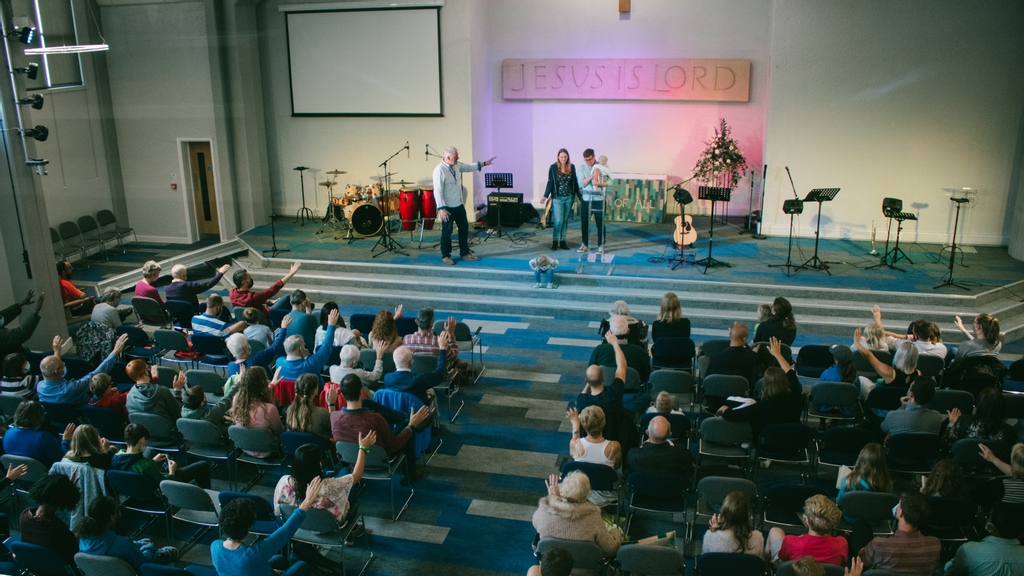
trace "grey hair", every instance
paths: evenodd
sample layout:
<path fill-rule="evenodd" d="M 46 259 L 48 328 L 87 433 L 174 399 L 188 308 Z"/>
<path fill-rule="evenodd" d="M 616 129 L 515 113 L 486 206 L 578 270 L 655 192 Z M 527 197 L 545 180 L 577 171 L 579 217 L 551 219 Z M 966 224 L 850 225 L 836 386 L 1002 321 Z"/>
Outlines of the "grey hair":
<path fill-rule="evenodd" d="M 613 303 L 610 310 L 609 309 L 609 314 L 613 316 L 616 315 L 630 316 L 630 310 L 626 302 L 621 300 L 618 300 Z"/>
<path fill-rule="evenodd" d="M 587 501 L 590 495 L 591 489 L 591 485 L 588 477 L 582 471 L 573 471 L 566 475 L 559 484 L 559 494 L 568 501 L 576 503 L 582 503 Z"/>
<path fill-rule="evenodd" d="M 44 358 L 40 364 L 40 372 L 44 378 L 50 378 L 55 376 L 59 370 L 59 357 L 51 355 Z"/>
<path fill-rule="evenodd" d="M 457 152 L 457 148 L 454 146 L 450 146 L 445 149 L 444 154 L 444 158 L 452 158 Z"/>
<path fill-rule="evenodd" d="M 617 315 L 610 318 L 609 323 L 609 329 L 615 336 L 625 336 L 629 331 L 629 325 L 627 317 L 622 315 Z"/>
<path fill-rule="evenodd" d="M 240 358 L 246 357 L 250 354 L 251 350 L 247 337 L 241 333 L 234 333 L 226 339 L 226 346 L 231 355 L 237 359 Z"/>
<path fill-rule="evenodd" d="M 352 344 L 348 344 L 342 347 L 340 354 L 340 362 L 342 367 L 347 368 L 352 368 L 360 361 L 360 352 L 358 347 Z"/>
<path fill-rule="evenodd" d="M 305 348 L 305 344 L 302 336 L 298 335 L 293 335 L 286 338 L 284 344 L 286 354 L 293 355 L 302 353 Z"/>
<path fill-rule="evenodd" d="M 397 368 L 406 369 L 410 369 L 413 361 L 413 353 L 411 349 L 403 345 L 395 349 L 393 353 L 393 360 Z"/>
<path fill-rule="evenodd" d="M 907 374 L 915 373 L 917 366 L 919 353 L 915 343 L 903 339 L 899 344 L 893 358 L 893 362 L 892 366 L 898 370 Z"/>
<path fill-rule="evenodd" d="M 179 279 L 185 279 L 187 275 L 187 269 L 184 265 L 180 264 L 175 264 L 171 269 L 171 274 L 172 278 Z"/>
<path fill-rule="evenodd" d="M 142 267 L 142 273 L 143 277 L 147 277 L 151 276 L 156 273 L 159 273 L 162 269 L 160 265 L 155 261 L 151 260 L 144 263 Z"/>
<path fill-rule="evenodd" d="M 121 296 L 121 291 L 114 287 L 109 287 L 103 291 L 102 296 L 102 301 L 107 304 L 113 306 L 120 302 Z"/>

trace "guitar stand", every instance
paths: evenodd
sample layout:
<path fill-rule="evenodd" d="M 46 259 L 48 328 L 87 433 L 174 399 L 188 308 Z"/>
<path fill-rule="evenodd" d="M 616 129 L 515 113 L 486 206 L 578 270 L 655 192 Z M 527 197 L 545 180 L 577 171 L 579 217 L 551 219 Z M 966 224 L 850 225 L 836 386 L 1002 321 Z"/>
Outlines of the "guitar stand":
<path fill-rule="evenodd" d="M 819 246 L 822 202 L 833 200 L 840 190 L 839 188 L 828 188 L 826 189 L 812 189 L 804 199 L 804 202 L 814 201 L 818 203 L 818 217 L 816 222 L 815 239 L 815 246 L 813 256 L 796 269 L 798 271 L 804 269 L 811 269 L 819 271 L 824 271 L 831 276 L 828 264 L 819 257 Z"/>
<path fill-rule="evenodd" d="M 693 266 L 694 264 L 693 260 L 686 262 L 684 245 L 681 240 L 678 244 L 678 254 L 668 260 L 669 266 L 671 270 L 675 270 L 682 266 L 688 265 Z M 680 201 L 678 204 L 680 212 L 680 216 L 683 217 L 683 222 L 685 222 L 685 207 Z"/>

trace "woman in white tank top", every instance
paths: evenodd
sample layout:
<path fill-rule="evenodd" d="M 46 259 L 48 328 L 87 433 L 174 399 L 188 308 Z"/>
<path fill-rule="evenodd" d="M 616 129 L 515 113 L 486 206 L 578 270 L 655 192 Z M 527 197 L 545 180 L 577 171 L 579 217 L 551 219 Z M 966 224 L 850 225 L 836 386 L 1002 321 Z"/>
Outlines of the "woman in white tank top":
<path fill-rule="evenodd" d="M 575 461 L 604 465 L 609 467 L 621 473 L 621 447 L 619 442 L 605 439 L 603 433 L 606 421 L 604 411 L 599 406 L 588 406 L 579 415 L 573 407 L 567 411 L 567 417 L 573 425 L 573 432 L 570 444 L 570 454 Z M 590 501 L 600 506 L 608 505 L 617 501 L 615 492 L 592 490 Z M 581 436 L 585 430 L 586 436 Z"/>

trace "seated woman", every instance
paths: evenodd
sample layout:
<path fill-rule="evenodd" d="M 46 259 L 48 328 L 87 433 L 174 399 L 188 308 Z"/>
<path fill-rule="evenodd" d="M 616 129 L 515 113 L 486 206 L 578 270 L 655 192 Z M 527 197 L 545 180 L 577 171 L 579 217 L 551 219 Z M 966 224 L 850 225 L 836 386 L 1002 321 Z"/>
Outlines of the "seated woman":
<path fill-rule="evenodd" d="M 859 374 L 853 364 L 853 354 L 849 348 L 839 345 L 832 345 L 830 350 L 834 359 L 834 364 L 826 369 L 819 378 L 819 382 L 849 383 L 860 386 Z M 843 406 L 840 411 L 844 416 L 854 416 L 856 411 L 853 406 Z M 830 406 L 818 405 L 816 407 L 819 411 L 826 412 L 834 408 Z"/>
<path fill-rule="evenodd" d="M 769 342 L 772 337 L 777 338 L 783 343 L 791 346 L 797 334 L 797 326 L 791 304 L 786 298 L 776 297 L 772 304 L 772 315 L 768 320 L 759 323 L 753 337 L 751 343 Z"/>
<path fill-rule="evenodd" d="M 881 324 L 871 323 L 866 325 L 862 332 L 861 343 L 868 349 L 872 351 L 889 352 L 889 347 L 888 342 L 886 338 L 886 334 Z M 851 352 L 857 350 L 857 343 L 850 345 Z"/>
<path fill-rule="evenodd" d="M 295 389 L 296 397 L 286 413 L 286 423 L 289 430 L 311 433 L 330 441 L 332 437 L 331 431 L 330 414 L 327 410 L 318 405 L 319 397 L 319 378 L 312 374 L 303 374 L 296 382 Z M 335 399 L 334 406 L 338 405 Z"/>
<path fill-rule="evenodd" d="M 312 480 L 306 489 L 306 496 L 286 522 L 271 535 L 250 545 L 244 543 L 256 518 L 255 505 L 252 500 L 245 498 L 236 498 L 223 507 L 219 519 L 220 538 L 211 544 L 211 556 L 215 570 L 221 576 L 302 576 L 309 573 L 309 566 L 300 560 L 288 567 L 288 561 L 278 553 L 287 546 L 306 518 L 306 513 L 320 496 L 322 480 L 318 477 Z"/>
<path fill-rule="evenodd" d="M 136 541 L 127 536 L 117 534 L 114 529 L 118 522 L 118 501 L 113 497 L 103 496 L 95 499 L 90 503 L 87 514 L 79 518 L 74 531 L 79 540 L 79 551 L 88 554 L 115 557 L 131 565 L 137 573 L 141 571 L 141 565 L 145 563 L 169 564 L 178 558 L 178 550 L 171 546 L 158 548 L 148 539 Z"/>
<path fill-rule="evenodd" d="M 971 356 L 998 356 L 1002 347 L 999 320 L 988 314 L 983 313 L 976 316 L 973 322 L 973 331 L 968 331 L 964 326 L 960 317 L 956 315 L 955 325 L 969 340 L 958 347 L 954 362 L 960 361 L 964 358 Z"/>
<path fill-rule="evenodd" d="M 61 511 L 69 512 L 75 509 L 81 497 L 78 489 L 73 481 L 63 474 L 51 473 L 38 480 L 29 490 L 30 497 L 38 504 L 38 508 L 25 508 L 20 517 L 21 541 L 42 546 L 53 551 L 69 564 L 74 565 L 74 556 L 79 550 L 79 541 L 57 513 Z"/>
<path fill-rule="evenodd" d="M 539 506 L 532 519 L 533 525 L 540 538 L 550 537 L 576 541 L 586 541 L 595 543 L 602 551 L 606 557 L 614 557 L 622 542 L 622 532 L 617 527 L 609 528 L 602 518 L 600 507 L 588 501 L 591 491 L 589 478 L 581 472 L 575 471 L 567 474 L 559 484 L 557 474 L 552 474 L 546 482 L 548 495 L 539 500 Z"/>
<path fill-rule="evenodd" d="M 765 372 L 761 400 L 735 409 L 723 405 L 716 414 L 728 421 L 750 422 L 755 439 L 764 425 L 780 423 L 800 423 L 803 410 L 803 395 L 801 385 L 794 370 L 782 352 L 780 340 L 772 336 L 768 350 L 781 367 L 770 367 Z"/>
<path fill-rule="evenodd" d="M 861 331 L 858 327 L 854 333 L 854 344 L 862 356 L 869 361 L 873 369 L 883 381 L 885 385 L 909 387 L 921 374 L 917 367 L 919 353 L 917 348 L 912 342 L 903 341 L 898 344 L 890 366 L 880 361 L 870 350 L 866 348 L 861 340 Z M 874 383 L 866 383 L 861 389 L 861 396 L 865 399 L 874 387 Z"/>
<path fill-rule="evenodd" d="M 576 461 L 604 465 L 617 471 L 621 470 L 622 453 L 619 442 L 607 440 L 603 436 L 606 421 L 605 414 L 602 408 L 598 406 L 588 406 L 578 415 L 575 408 L 570 408 L 566 414 L 573 427 L 573 431 L 570 443 L 570 454 Z M 617 497 L 614 492 L 600 491 L 592 491 L 590 495 L 590 502 L 602 506 L 614 503 Z M 586 436 L 582 436 L 582 432 L 586 432 Z"/>
<path fill-rule="evenodd" d="M 849 556 L 849 544 L 845 538 L 832 536 L 832 532 L 841 518 L 842 514 L 838 506 L 825 495 L 817 494 L 805 500 L 802 521 L 809 531 L 805 535 L 787 535 L 781 527 L 771 528 L 765 553 L 774 564 L 798 559 L 805 556 L 811 556 L 816 562 L 838 565 L 844 564 Z"/>
<path fill-rule="evenodd" d="M 359 330 L 350 330 L 346 327 L 343 319 L 339 319 L 338 325 L 335 329 L 333 347 L 340 348 L 346 345 L 350 344 L 362 347 L 360 343 L 361 340 Z M 326 334 L 330 312 L 339 309 L 338 304 L 330 300 L 322 306 L 319 319 L 320 325 L 316 330 L 315 335 L 314 350 L 319 348 L 323 344 Z"/>
<path fill-rule="evenodd" d="M 340 477 L 323 477 L 320 451 L 314 444 L 307 444 L 300 447 L 295 452 L 291 475 L 285 475 L 281 477 L 274 491 L 275 514 L 281 515 L 281 504 L 296 506 L 307 497 L 306 488 L 314 478 L 321 478 L 321 489 L 312 507 L 330 511 L 339 522 L 347 522 L 358 516 L 356 502 L 350 501 L 352 488 L 361 481 L 365 464 L 366 454 L 376 441 L 376 433 L 371 429 L 364 438 L 361 433 L 358 438 L 360 448 L 351 473 Z"/>
<path fill-rule="evenodd" d="M 279 437 L 284 430 L 277 407 L 275 404 L 271 388 L 279 382 L 278 378 L 280 369 L 275 374 L 275 379 L 272 383 L 267 381 L 266 373 L 262 367 L 256 366 L 245 370 L 241 377 L 237 392 L 234 397 L 232 412 L 234 423 L 241 426 L 264 429 L 270 431 L 275 437 Z M 246 451 L 246 453 L 259 458 L 266 458 L 271 453 L 258 453 Z"/>
<path fill-rule="evenodd" d="M 1000 392 L 993 388 L 989 387 L 983 389 L 978 398 L 974 414 L 962 415 L 958 408 L 954 408 L 948 412 L 948 424 L 942 436 L 944 448 L 948 451 L 956 441 L 965 438 L 976 438 L 986 440 L 998 440 L 1011 447 L 1016 441 L 1017 437 L 1012 426 L 1006 423 L 1006 411 L 1005 400 Z"/>
<path fill-rule="evenodd" d="M 964 481 L 963 472 L 959 464 L 951 459 L 944 459 L 937 462 L 928 476 L 924 478 L 920 491 L 923 495 L 930 496 L 963 499 L 969 497 Z"/>
<path fill-rule="evenodd" d="M 648 328 L 645 322 L 631 316 L 630 310 L 626 302 L 619 300 L 613 303 L 608 313 L 609 317 L 601 320 L 598 333 L 602 336 L 608 331 L 610 325 L 609 320 L 613 317 L 618 316 L 622 316 L 626 318 L 628 327 L 628 331 L 626 339 L 628 343 L 644 346 L 646 349 Z"/>
<path fill-rule="evenodd" d="M 1024 504 L 1024 443 L 1018 443 L 1013 446 L 1011 453 L 1010 463 L 1003 462 L 984 444 L 979 445 L 981 456 L 992 464 L 1006 476 L 992 479 L 977 492 L 978 499 L 984 504 L 999 502 L 1010 504 Z"/>
<path fill-rule="evenodd" d="M 910 322 L 906 334 L 902 334 L 885 331 L 887 345 L 890 351 L 894 351 L 902 339 L 913 342 L 918 349 L 919 355 L 931 355 L 945 359 L 947 352 L 947 348 L 942 342 L 941 330 L 936 324 L 923 319 Z M 880 307 L 876 304 L 872 308 L 874 323 L 881 327 L 882 323 Z"/>
<path fill-rule="evenodd" d="M 849 491 L 864 490 L 878 492 L 890 492 L 892 488 L 892 482 L 887 467 L 886 453 L 881 444 L 872 442 L 866 445 L 860 452 L 853 468 L 849 475 L 840 484 L 836 502 L 838 503 L 844 494 Z"/>
<path fill-rule="evenodd" d="M 667 292 L 662 299 L 659 314 L 651 326 L 651 340 L 653 344 L 661 337 L 674 337 L 691 338 L 691 324 L 689 319 L 683 317 L 680 301 L 675 293 Z"/>
<path fill-rule="evenodd" d="M 74 427 L 69 425 L 63 436 L 63 442 L 59 442 L 48 430 L 41 430 L 45 419 L 45 411 L 40 403 L 33 401 L 21 402 L 15 412 L 13 425 L 3 436 L 3 453 L 31 458 L 40 462 L 47 470 L 55 462 L 60 460 L 69 447 Z"/>
<path fill-rule="evenodd" d="M 36 387 L 40 379 L 39 375 L 30 375 L 31 366 L 24 354 L 17 352 L 7 355 L 3 360 L 3 377 L 0 381 L 0 392 L 7 395 L 16 395 L 28 400 L 37 400 Z"/>
<path fill-rule="evenodd" d="M 683 414 L 684 412 L 676 406 L 675 400 L 673 398 L 667 391 L 660 391 L 656 397 L 654 404 L 647 409 L 647 413 L 672 414 Z"/>
<path fill-rule="evenodd" d="M 739 491 L 735 491 L 728 494 L 724 500 L 721 508 L 721 512 L 712 516 L 709 529 L 705 534 L 702 543 L 702 553 L 743 553 L 762 557 L 765 548 L 763 534 L 759 531 L 753 529 L 750 519 L 750 508 L 748 500 L 745 494 Z"/>
<path fill-rule="evenodd" d="M 392 352 L 404 343 L 398 333 L 395 321 L 403 317 L 402 307 L 401 305 L 396 308 L 395 314 L 388 310 L 380 310 L 377 314 L 371 327 L 370 340 L 371 345 L 375 345 L 378 342 L 382 342 L 384 346 L 384 352 Z"/>
<path fill-rule="evenodd" d="M 73 431 L 68 451 L 64 455 L 65 459 L 78 463 L 87 463 L 96 469 L 109 470 L 112 466 L 111 462 L 114 454 L 118 451 L 117 447 L 111 445 L 106 438 L 101 438 L 96 428 L 88 424 L 80 425 L 68 424 Z"/>

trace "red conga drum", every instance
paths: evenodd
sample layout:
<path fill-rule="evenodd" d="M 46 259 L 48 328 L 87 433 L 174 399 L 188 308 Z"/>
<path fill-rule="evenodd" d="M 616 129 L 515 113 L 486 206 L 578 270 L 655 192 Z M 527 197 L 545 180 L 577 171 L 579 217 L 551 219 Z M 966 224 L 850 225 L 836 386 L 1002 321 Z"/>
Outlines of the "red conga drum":
<path fill-rule="evenodd" d="M 402 224 L 404 230 L 411 231 L 415 229 L 417 220 L 421 207 L 420 189 L 408 187 L 400 189 L 399 205 L 399 212 Z"/>
<path fill-rule="evenodd" d="M 423 220 L 423 225 L 425 229 L 432 230 L 437 212 L 437 206 L 432 185 L 428 185 L 421 188 L 421 196 Z"/>

